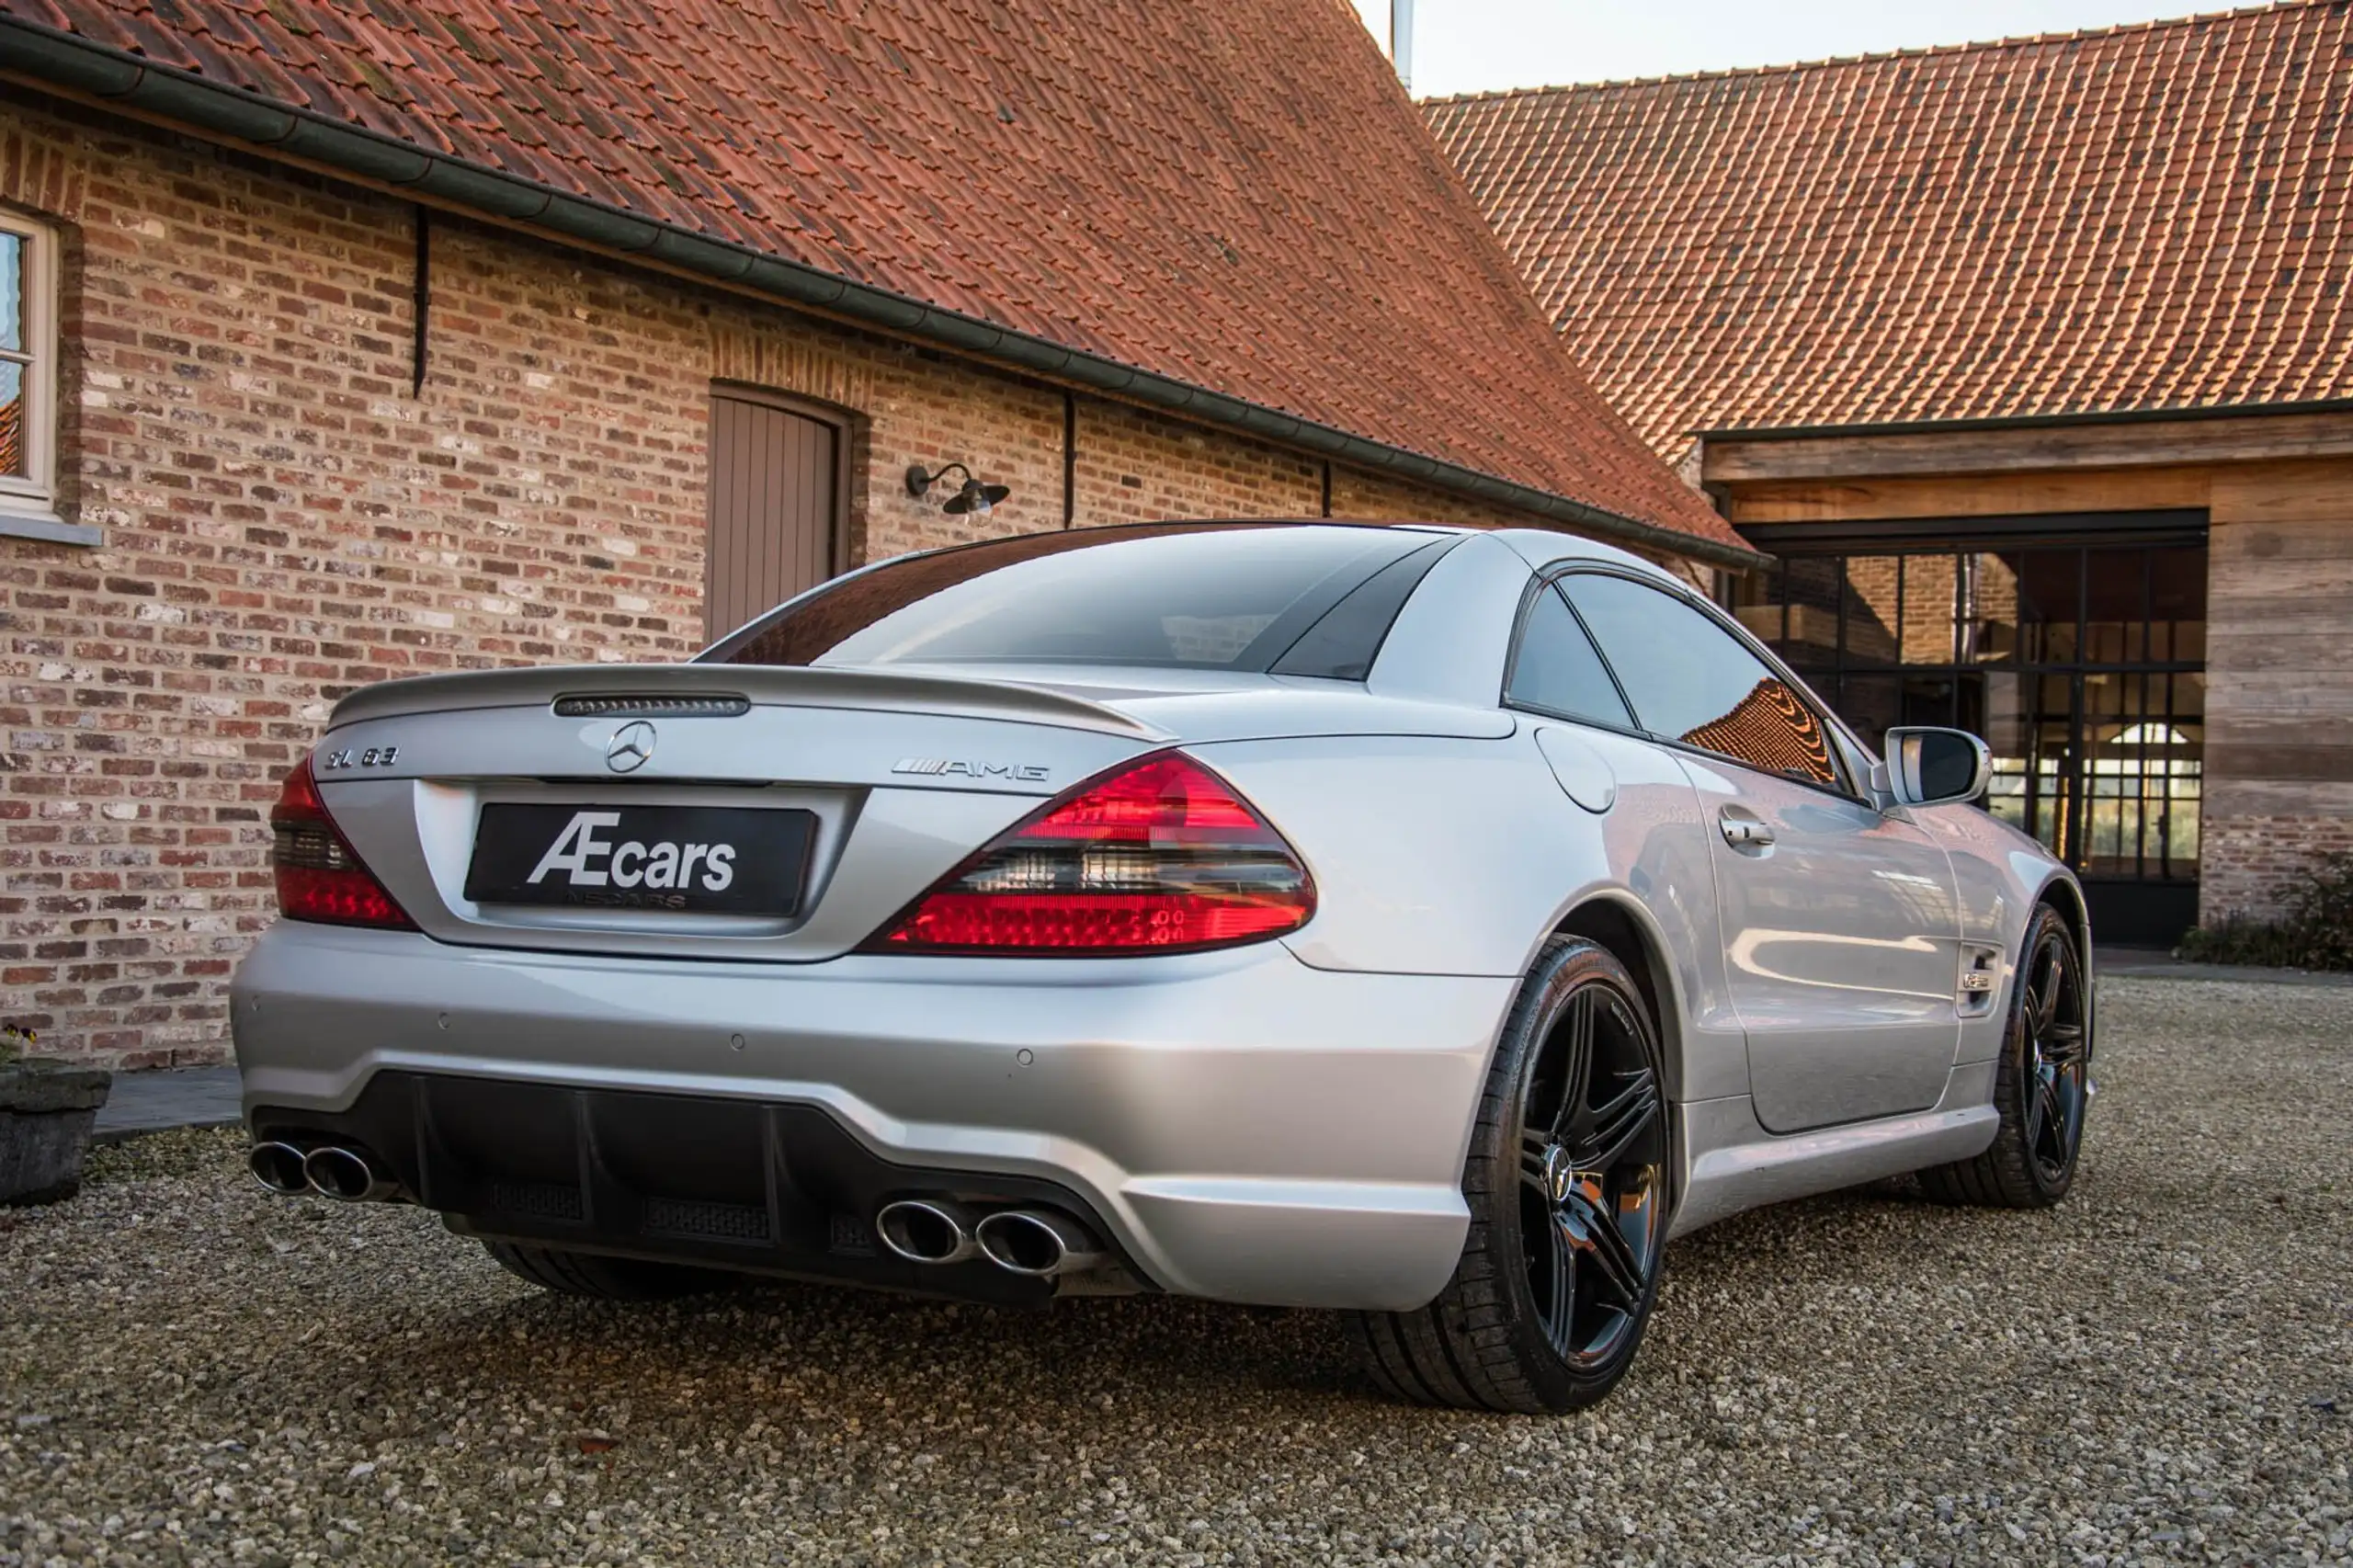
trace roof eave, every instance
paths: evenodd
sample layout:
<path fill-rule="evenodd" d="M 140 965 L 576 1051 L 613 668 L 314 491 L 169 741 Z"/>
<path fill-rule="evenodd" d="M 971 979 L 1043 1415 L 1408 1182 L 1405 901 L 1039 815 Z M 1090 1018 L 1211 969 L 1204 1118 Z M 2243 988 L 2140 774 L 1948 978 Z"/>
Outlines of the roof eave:
<path fill-rule="evenodd" d="M 2263 403 L 2198 404 L 1870 422 L 1711 428 L 1690 431 L 1690 438 L 1705 442 L 1768 442 L 1843 437 L 1926 435 L 1956 435 L 2020 429 L 2054 428 L 2353 413 L 2353 397 Z"/>
<path fill-rule="evenodd" d="M 0 74 L 296 162 L 597 251 L 645 260 L 669 270 L 1183 416 L 1199 424 L 1289 446 L 1654 550 L 1743 571 L 1765 564 L 1770 558 L 1382 442 L 837 276 L 755 248 L 723 241 L 307 111 L 69 33 L 0 17 Z"/>

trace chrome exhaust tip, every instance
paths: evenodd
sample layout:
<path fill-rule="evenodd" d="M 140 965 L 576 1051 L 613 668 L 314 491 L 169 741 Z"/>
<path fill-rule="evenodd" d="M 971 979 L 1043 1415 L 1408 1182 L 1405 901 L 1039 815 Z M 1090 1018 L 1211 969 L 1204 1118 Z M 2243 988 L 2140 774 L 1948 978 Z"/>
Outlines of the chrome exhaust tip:
<path fill-rule="evenodd" d="M 1095 1237 L 1078 1221 L 1051 1211 L 1010 1210 L 989 1214 L 976 1228 L 974 1235 L 981 1251 L 998 1267 L 1023 1276 L 1044 1278 L 1087 1271 L 1107 1262 L 1107 1256 Z"/>
<path fill-rule="evenodd" d="M 902 1199 L 885 1205 L 876 1213 L 875 1229 L 886 1248 L 904 1260 L 925 1264 L 948 1264 L 966 1261 L 978 1252 L 972 1227 L 962 1207 L 944 1199 Z"/>
<path fill-rule="evenodd" d="M 262 1187 L 282 1196 L 304 1195 L 313 1189 L 306 1172 L 304 1153 L 299 1147 L 280 1142 L 263 1142 L 253 1145 L 248 1153 L 248 1168 Z"/>
<path fill-rule="evenodd" d="M 348 1202 L 375 1201 L 391 1198 L 397 1185 L 377 1170 L 365 1154 L 348 1148 L 329 1145 L 313 1150 L 303 1159 L 302 1167 L 310 1187 L 324 1196 Z"/>

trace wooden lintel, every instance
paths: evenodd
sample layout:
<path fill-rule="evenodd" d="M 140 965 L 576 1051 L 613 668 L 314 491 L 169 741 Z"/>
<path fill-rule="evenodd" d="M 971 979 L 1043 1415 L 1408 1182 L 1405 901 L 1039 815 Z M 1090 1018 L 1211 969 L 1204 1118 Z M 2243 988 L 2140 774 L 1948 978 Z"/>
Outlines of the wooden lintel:
<path fill-rule="evenodd" d="M 2353 413 L 2328 412 L 2135 421 L 1884 434 L 1826 434 L 1788 437 L 1729 435 L 1707 437 L 1702 452 L 1702 481 L 1709 485 L 1875 476 L 1914 476 L 2254 461 L 2353 455 Z"/>

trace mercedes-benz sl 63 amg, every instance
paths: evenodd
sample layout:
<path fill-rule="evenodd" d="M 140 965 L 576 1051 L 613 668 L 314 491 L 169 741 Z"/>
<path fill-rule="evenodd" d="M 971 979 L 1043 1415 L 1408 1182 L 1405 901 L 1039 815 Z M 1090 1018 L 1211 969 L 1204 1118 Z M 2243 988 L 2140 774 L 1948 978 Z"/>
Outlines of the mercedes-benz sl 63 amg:
<path fill-rule="evenodd" d="M 1186 523 L 1012 538 L 890 560 L 810 590 L 684 664 L 483 671 L 398 681 L 351 694 L 286 783 L 272 816 L 280 912 L 234 979 L 234 1031 L 256 1174 L 273 1189 L 423 1205 L 521 1276 L 559 1291 L 631 1298 L 773 1274 L 1013 1304 L 1140 1290 L 1349 1312 L 1376 1381 L 1398 1396 L 1472 1407 L 1561 1411 L 1606 1393 L 1635 1353 L 1670 1239 L 1747 1207 L 1910 1171 L 1950 1202 L 2040 1207 L 2068 1191 L 2090 1094 L 2089 938 L 2078 885 L 2044 848 L 1978 807 L 1989 756 L 1964 733 L 1896 728 L 1874 756 L 1761 642 L 1665 570 L 1563 535 L 1390 525 Z"/>

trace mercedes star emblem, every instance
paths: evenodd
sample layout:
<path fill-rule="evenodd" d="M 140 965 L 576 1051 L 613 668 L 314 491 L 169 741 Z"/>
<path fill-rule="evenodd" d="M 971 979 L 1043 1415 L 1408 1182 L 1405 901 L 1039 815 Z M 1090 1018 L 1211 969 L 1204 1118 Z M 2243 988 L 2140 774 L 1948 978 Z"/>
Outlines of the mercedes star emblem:
<path fill-rule="evenodd" d="M 625 725 L 615 733 L 606 750 L 606 759 L 608 769 L 617 773 L 628 773 L 635 770 L 650 759 L 654 751 L 657 738 L 654 727 L 649 722 L 639 721 Z"/>

